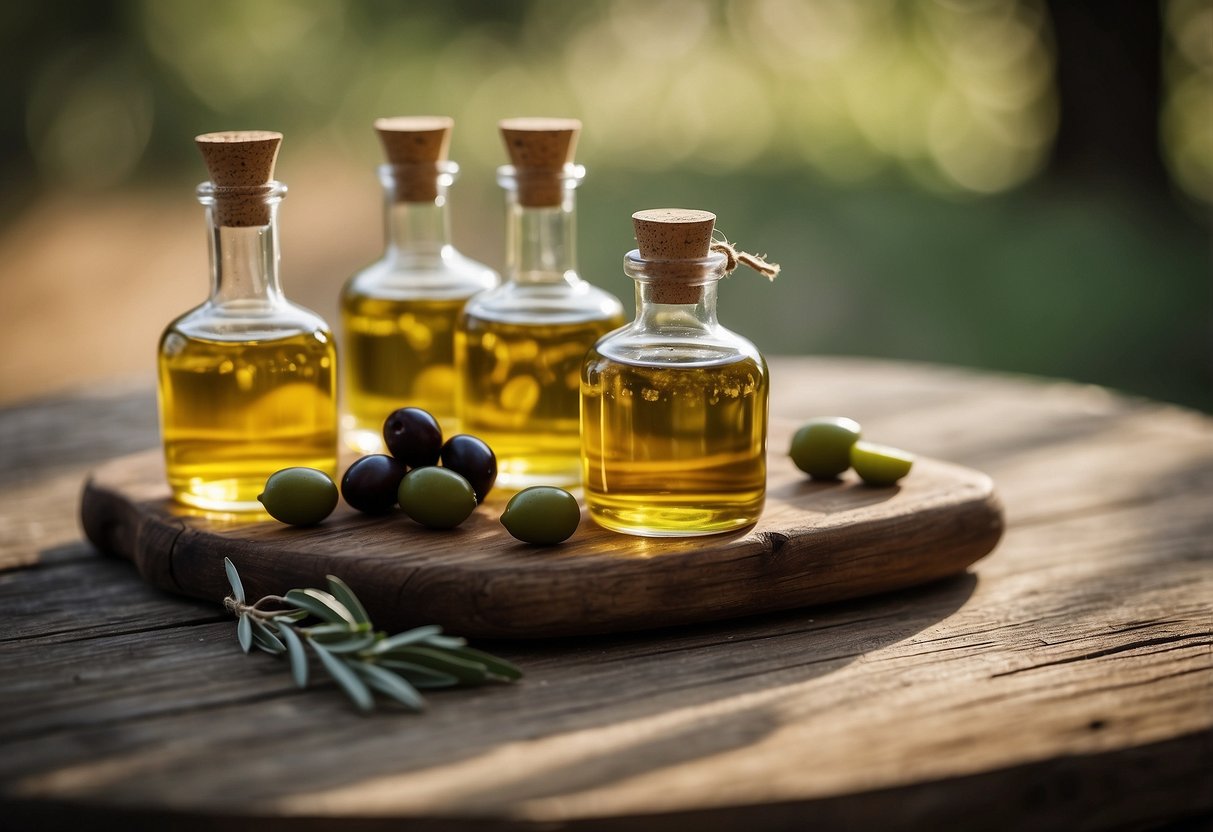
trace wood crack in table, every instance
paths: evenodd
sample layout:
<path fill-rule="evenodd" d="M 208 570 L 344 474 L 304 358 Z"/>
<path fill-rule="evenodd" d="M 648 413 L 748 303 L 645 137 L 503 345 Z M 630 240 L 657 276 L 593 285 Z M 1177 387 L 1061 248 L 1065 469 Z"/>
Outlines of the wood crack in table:
<path fill-rule="evenodd" d="M 1007 532 L 998 549 L 963 576 L 907 591 L 818 608 L 644 633 L 491 645 L 528 670 L 520 685 L 433 693 L 422 717 L 389 711 L 360 718 L 331 686 L 296 691 L 283 665 L 266 656 L 241 655 L 232 625 L 213 604 L 167 596 L 145 586 L 126 562 L 100 557 L 80 538 L 74 511 L 84 475 L 102 460 L 156 444 L 154 404 L 149 392 L 86 393 L 0 411 L 0 621 L 0 815 L 6 828 L 123 824 L 124 828 L 227 828 L 480 829 L 663 829 L 1134 828 L 1213 814 L 1213 418 L 1180 409 L 1116 396 L 1101 389 L 920 365 L 854 360 L 783 359 L 772 362 L 774 418 L 845 413 L 863 422 L 868 436 L 990 473 L 1007 508 Z"/>

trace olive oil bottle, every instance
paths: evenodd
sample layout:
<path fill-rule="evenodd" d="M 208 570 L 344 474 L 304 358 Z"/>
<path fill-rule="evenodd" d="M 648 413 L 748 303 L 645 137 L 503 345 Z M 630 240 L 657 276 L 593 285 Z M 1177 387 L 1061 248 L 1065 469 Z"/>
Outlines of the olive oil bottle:
<path fill-rule="evenodd" d="M 158 362 L 160 415 L 167 477 L 173 497 L 184 504 L 214 511 L 261 510 L 257 497 L 270 474 L 284 467 L 307 466 L 336 475 L 337 418 L 336 403 L 336 354 L 331 332 L 321 317 L 286 300 L 280 288 L 276 212 L 287 188 L 272 177 L 282 134 L 258 131 L 203 134 L 196 139 L 212 178 L 198 187 L 198 199 L 206 208 L 210 235 L 211 289 L 209 300 L 170 323 L 160 341 Z"/>
<path fill-rule="evenodd" d="M 460 254 L 450 243 L 448 189 L 458 175 L 458 166 L 446 158 L 453 121 L 445 117 L 422 116 L 378 119 L 374 124 L 388 161 L 378 169 L 385 196 L 385 250 L 381 259 L 354 275 L 345 286 L 341 297 L 344 404 L 342 422 L 344 443 L 359 453 L 382 452 L 382 427 L 386 416 L 401 406 L 415 406 L 433 413 L 448 434 L 456 432 L 455 405 L 454 328 L 468 297 L 499 284 L 495 271 Z"/>
<path fill-rule="evenodd" d="M 727 253 L 710 251 L 715 216 L 707 212 L 665 209 L 639 212 L 632 216 L 639 246 L 625 257 L 625 272 L 636 281 L 637 315 L 631 324 L 601 339 L 585 358 L 581 378 L 581 427 L 586 505 L 592 518 L 606 529 L 646 536 L 688 536 L 725 532 L 753 524 L 761 513 L 765 499 L 768 374 L 764 360 L 752 343 L 720 325 L 716 316 L 717 281 L 737 262 Z"/>
<path fill-rule="evenodd" d="M 456 334 L 459 416 L 463 431 L 479 436 L 495 450 L 499 466 L 498 485 L 513 491 L 539 484 L 572 487 L 580 484 L 579 395 L 581 366 L 587 351 L 599 337 L 623 324 L 622 305 L 616 298 L 581 279 L 576 265 L 574 190 L 584 178 L 584 168 L 571 162 L 581 122 L 571 119 L 507 119 L 499 124 L 512 164 L 498 169 L 498 180 L 507 194 L 507 271 L 504 285 L 471 298 L 460 318 Z"/>

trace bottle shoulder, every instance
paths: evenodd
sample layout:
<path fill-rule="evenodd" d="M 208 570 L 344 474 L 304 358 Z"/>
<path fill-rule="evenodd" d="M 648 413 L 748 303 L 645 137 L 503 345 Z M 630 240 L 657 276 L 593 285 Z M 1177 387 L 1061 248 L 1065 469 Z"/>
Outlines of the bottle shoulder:
<path fill-rule="evenodd" d="M 573 323 L 598 320 L 622 320 L 623 308 L 621 301 L 610 293 L 582 280 L 575 283 L 521 283 L 509 281 L 470 299 L 465 310 L 466 316 L 509 323 L 541 322 L 546 323 Z"/>
<path fill-rule="evenodd" d="M 638 393 L 647 401 L 655 401 L 666 393 L 698 399 L 706 394 L 714 405 L 718 398 L 749 399 L 756 406 L 764 406 L 769 394 L 770 378 L 766 365 L 760 354 L 681 355 L 681 360 L 668 360 L 670 356 L 648 354 L 641 357 L 604 355 L 596 346 L 588 352 L 581 370 L 582 394 L 592 398 L 606 394 L 618 400 Z"/>
<path fill-rule="evenodd" d="M 321 342 L 332 343 L 332 329 L 320 315 L 302 306 L 286 301 L 269 304 L 262 302 L 234 302 L 215 304 L 208 301 L 188 311 L 171 322 L 164 331 L 162 342 L 173 334 L 196 340 L 223 342 L 244 342 L 280 340 L 303 336 L 314 336 Z"/>
<path fill-rule="evenodd" d="M 766 362 L 758 348 L 746 338 L 720 325 L 708 329 L 655 331 L 644 328 L 636 321 L 602 336 L 587 356 L 587 364 L 595 362 L 616 362 L 637 366 L 668 367 L 707 367 L 728 365 L 743 362 L 752 363 L 762 374 L 766 374 Z"/>
<path fill-rule="evenodd" d="M 345 284 L 342 292 L 345 297 L 369 297 L 393 300 L 466 298 L 497 286 L 501 281 L 497 272 L 488 266 L 471 259 L 449 247 L 438 257 L 386 256 L 355 273 Z"/>

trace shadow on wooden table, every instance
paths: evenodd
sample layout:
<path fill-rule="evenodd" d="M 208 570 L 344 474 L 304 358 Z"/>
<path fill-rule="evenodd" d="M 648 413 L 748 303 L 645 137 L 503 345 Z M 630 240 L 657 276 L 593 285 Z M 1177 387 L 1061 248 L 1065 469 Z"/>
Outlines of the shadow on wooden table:
<path fill-rule="evenodd" d="M 592 730 L 605 723 L 635 723 L 647 725 L 626 741 L 586 749 L 573 766 L 556 763 L 544 771 L 524 773 L 495 785 L 516 800 L 533 800 L 601 787 L 653 771 L 721 755 L 759 743 L 787 720 L 786 695 L 886 646 L 908 639 L 952 615 L 976 590 L 977 577 L 969 572 L 925 587 L 855 602 L 728 621 L 709 626 L 682 627 L 621 636 L 588 638 L 531 646 L 531 666 L 599 653 L 602 664 L 643 662 L 627 688 L 618 690 L 602 712 L 571 710 L 554 724 L 563 734 Z M 696 668 L 693 678 L 678 678 L 685 672 L 677 666 L 695 663 L 697 654 L 722 641 L 732 645 L 754 642 L 755 656 L 739 661 L 735 656 L 721 666 Z M 493 795 L 467 801 L 468 808 L 492 808 Z M 778 643 L 778 649 L 768 650 L 766 642 Z"/>
<path fill-rule="evenodd" d="M 240 657 L 230 622 L 201 617 L 198 603 L 177 600 L 143 586 L 128 563 L 81 558 L 58 570 L 89 569 L 93 584 L 71 595 L 93 595 L 91 619 L 101 622 L 135 613 L 157 632 L 154 640 L 102 622 L 84 657 L 68 644 L 40 647 L 73 663 L 79 682 L 66 688 L 48 676 L 42 696 L 28 688 L 19 700 L 9 697 L 0 737 L 10 749 L 9 764 L 0 768 L 0 805 L 21 806 L 30 798 L 75 796 L 79 810 L 93 812 L 121 794 L 124 805 L 162 806 L 164 794 L 188 814 L 221 804 L 261 813 L 344 817 L 381 813 L 425 817 L 435 806 L 456 804 L 469 815 L 494 815 L 522 802 L 604 787 L 652 771 L 717 757 L 760 743 L 811 701 L 825 703 L 837 695 L 833 686 L 815 687 L 813 683 L 888 645 L 907 639 L 951 616 L 972 594 L 978 580 L 969 574 L 905 592 L 845 604 L 651 632 L 542 642 L 496 642 L 491 649 L 523 665 L 528 675 L 519 685 L 431 693 L 429 713 L 419 718 L 386 709 L 361 718 L 328 683 L 296 692 L 281 664 L 265 656 Z M 47 553 L 48 560 L 65 561 L 63 552 Z M 161 618 L 180 618 L 179 625 L 166 627 Z"/>

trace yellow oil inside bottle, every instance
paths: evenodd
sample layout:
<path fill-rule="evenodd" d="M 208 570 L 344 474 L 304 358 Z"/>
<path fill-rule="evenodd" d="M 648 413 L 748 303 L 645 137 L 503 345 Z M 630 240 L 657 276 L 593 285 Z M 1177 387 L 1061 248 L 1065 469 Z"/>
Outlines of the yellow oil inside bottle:
<path fill-rule="evenodd" d="M 579 395 L 581 365 L 588 350 L 603 334 L 622 325 L 622 316 L 566 323 L 524 324 L 490 320 L 468 315 L 457 335 L 457 355 L 460 359 L 462 429 L 485 440 L 498 456 L 498 485 L 505 490 L 518 490 L 533 485 L 574 487 L 580 484 Z"/>
<path fill-rule="evenodd" d="M 765 431 L 768 390 L 766 370 L 750 356 L 729 363 L 677 368 L 621 363 L 592 351 L 587 358 L 581 390 L 585 499 L 592 519 L 608 529 L 650 536 L 681 536 L 718 533 L 750 525 L 758 519 L 764 503 L 766 472 Z"/>
<path fill-rule="evenodd" d="M 344 443 L 361 454 L 383 452 L 383 423 L 394 410 L 409 405 L 429 411 L 439 422 L 447 436 L 458 432 L 454 403 L 456 379 L 453 342 L 455 325 L 467 298 L 395 299 L 346 294 L 342 301 L 345 414 L 343 421 Z"/>
<path fill-rule="evenodd" d="M 257 498 L 270 474 L 285 467 L 306 465 L 336 476 L 335 353 L 331 337 L 320 331 L 271 340 L 225 341 L 196 338 L 170 328 L 163 340 L 159 360 L 160 398 L 167 477 L 175 499 L 188 505 L 215 511 L 261 510 Z"/>

